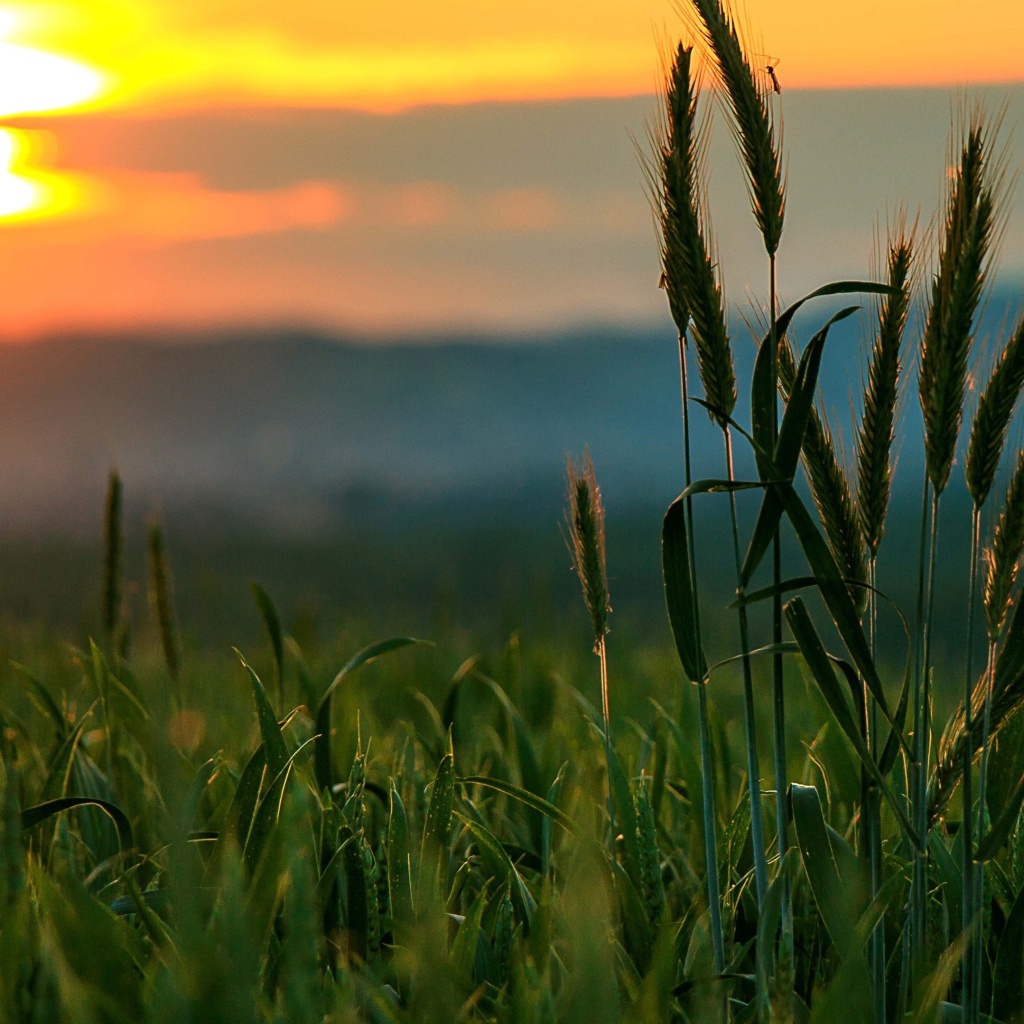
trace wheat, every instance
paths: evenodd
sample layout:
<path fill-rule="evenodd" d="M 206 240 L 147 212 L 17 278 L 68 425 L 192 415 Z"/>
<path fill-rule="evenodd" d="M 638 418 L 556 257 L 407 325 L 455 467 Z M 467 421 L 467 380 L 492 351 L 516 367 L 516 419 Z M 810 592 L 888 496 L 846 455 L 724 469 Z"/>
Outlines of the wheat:
<path fill-rule="evenodd" d="M 773 118 L 767 91 L 755 75 L 741 45 L 734 21 L 718 0 L 691 0 L 701 20 L 706 39 L 715 55 L 722 82 L 728 94 L 734 119 L 733 127 L 747 174 L 747 186 L 753 212 L 768 255 L 774 256 L 780 243 L 785 210 L 785 189 Z"/>
<path fill-rule="evenodd" d="M 1005 347 L 982 393 L 972 425 L 965 466 L 965 472 L 968 489 L 976 505 L 983 505 L 991 489 L 1005 444 L 1007 430 L 1024 381 L 1024 317 L 1022 317 L 1013 335 Z"/>
<path fill-rule="evenodd" d="M 699 372 L 708 402 L 720 414 L 715 417 L 722 426 L 734 410 L 737 399 L 736 384 L 722 292 L 716 273 L 717 263 L 708 244 L 707 215 L 698 193 L 697 172 L 699 144 L 695 127 L 697 92 L 691 73 L 691 49 L 679 45 L 669 75 L 666 102 L 667 131 L 661 148 L 663 264 L 666 291 L 681 335 L 686 325 L 680 326 L 681 309 L 693 321 L 690 331 L 697 352 Z"/>
<path fill-rule="evenodd" d="M 878 328 L 872 348 L 867 386 L 864 395 L 864 410 L 857 439 L 857 477 L 858 485 L 856 509 L 862 535 L 870 558 L 876 558 L 883 535 L 890 497 L 892 469 L 891 460 L 901 368 L 900 352 L 910 303 L 910 273 L 913 257 L 913 242 L 901 234 L 889 245 L 887 283 L 892 290 L 880 304 Z"/>
<path fill-rule="evenodd" d="M 989 161 L 987 128 L 983 120 L 976 116 L 964 141 L 948 198 L 943 238 L 924 331 L 919 373 L 919 396 L 925 428 L 925 449 L 928 478 L 936 493 L 942 493 L 948 481 L 963 417 L 963 405 L 974 318 L 983 291 L 985 266 L 995 231 L 995 197 L 986 179 Z"/>

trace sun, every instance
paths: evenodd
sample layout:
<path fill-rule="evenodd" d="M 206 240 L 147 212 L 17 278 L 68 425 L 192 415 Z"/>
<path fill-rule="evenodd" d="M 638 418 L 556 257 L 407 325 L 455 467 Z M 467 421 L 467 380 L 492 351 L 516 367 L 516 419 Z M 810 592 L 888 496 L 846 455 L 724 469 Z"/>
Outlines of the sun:
<path fill-rule="evenodd" d="M 108 83 L 103 74 L 76 61 L 37 49 L 3 41 L 14 26 L 16 19 L 8 12 L 0 12 L 0 119 L 69 111 L 89 105 L 106 91 Z M 42 216 L 60 211 L 68 205 L 68 191 L 60 176 L 37 167 L 35 159 L 39 154 L 39 147 L 33 144 L 40 134 L 0 126 L 0 222 Z"/>

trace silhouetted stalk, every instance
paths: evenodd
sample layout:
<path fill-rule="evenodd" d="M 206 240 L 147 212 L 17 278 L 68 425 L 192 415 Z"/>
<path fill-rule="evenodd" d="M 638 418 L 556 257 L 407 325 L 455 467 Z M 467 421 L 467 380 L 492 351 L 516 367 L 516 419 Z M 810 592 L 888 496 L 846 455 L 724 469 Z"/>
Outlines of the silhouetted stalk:
<path fill-rule="evenodd" d="M 695 680 L 698 688 L 700 752 L 707 892 L 712 945 L 713 964 L 716 975 L 724 971 L 724 942 L 721 912 L 721 900 L 717 856 L 717 825 L 715 809 L 714 776 L 710 742 L 710 728 L 706 692 L 707 680 Z M 688 402 L 688 381 L 685 338 L 680 334 L 680 372 L 684 442 L 685 487 L 689 487 L 692 481 Z M 687 540 L 691 553 L 690 565 L 695 625 L 698 644 L 700 639 L 700 622 L 696 572 L 696 553 L 694 538 L 692 498 L 686 498 L 686 520 Z"/>
<path fill-rule="evenodd" d="M 768 876 L 760 782 L 760 774 L 756 740 L 756 719 L 754 699 L 747 610 L 745 605 L 739 605 L 738 612 L 744 691 L 744 719 L 747 767 L 751 820 L 751 836 L 755 876 L 755 887 L 760 911 L 768 886 Z M 737 587 L 740 586 L 742 558 L 740 548 L 735 491 L 729 491 L 732 534 Z M 735 481 L 731 431 L 726 425 L 723 429 L 728 480 Z"/>
<path fill-rule="evenodd" d="M 915 734 L 917 785 L 916 827 L 922 840 L 922 849 L 915 852 L 916 912 L 914 978 L 920 983 L 924 960 L 927 925 L 927 854 L 928 832 L 927 787 L 928 762 L 930 758 L 931 712 L 931 636 L 934 606 L 935 576 L 938 541 L 938 522 L 941 493 L 933 490 L 930 506 L 930 521 L 928 533 L 925 601 L 921 633 L 920 726 L 919 735 Z M 914 989 L 916 999 L 917 989 L 916 983 Z"/>
<path fill-rule="evenodd" d="M 918 582 L 916 606 L 916 624 L 914 654 L 913 732 L 913 761 L 910 774 L 912 816 L 916 825 L 920 825 L 920 811 L 926 798 L 921 785 L 921 774 L 919 767 L 923 759 L 921 751 L 923 727 L 923 675 L 925 619 L 925 604 L 927 588 L 926 571 L 929 501 L 929 482 L 925 479 L 922 500 Z M 921 958 L 925 910 L 926 864 L 924 852 L 916 849 L 912 853 L 913 868 L 910 901 L 910 942 L 905 944 L 909 954 L 909 976 L 906 980 L 911 992 Z"/>
<path fill-rule="evenodd" d="M 976 834 L 980 843 L 985 833 L 986 821 L 986 796 L 991 727 L 992 695 L 994 680 L 997 642 L 990 639 L 989 643 L 985 677 L 985 692 L 982 713 L 982 750 L 979 774 L 977 824 Z M 974 1002 L 974 1020 L 980 1020 L 981 985 L 983 942 L 980 934 L 973 947 L 973 965 L 975 981 Z M 980 919 L 983 914 L 984 892 L 984 866 L 979 863 L 975 868 L 973 880 L 974 884 L 973 904 L 974 912 Z"/>
<path fill-rule="evenodd" d="M 781 582 L 781 533 L 777 526 L 773 539 L 773 584 L 776 588 L 772 603 L 772 641 L 775 648 L 772 658 L 773 706 L 773 745 L 776 798 L 777 846 L 780 863 L 788 849 L 787 778 L 785 735 L 785 714 L 783 657 L 780 649 L 783 637 L 782 616 L 782 596 L 778 589 Z M 773 450 L 778 437 L 778 383 L 779 375 L 778 358 L 776 258 L 773 251 L 769 256 L 770 330 L 772 392 L 776 397 L 773 404 L 772 437 Z M 782 956 L 792 956 L 792 912 L 789 883 L 785 879 L 782 903 Z"/>
<path fill-rule="evenodd" d="M 876 785 L 872 784 L 867 788 L 868 799 L 863 811 L 867 825 L 867 841 L 870 876 L 871 898 L 875 898 L 882 887 L 881 796 Z M 872 933 L 870 947 L 870 961 L 873 984 L 876 1024 L 884 1024 L 886 1017 L 886 959 L 884 921 L 879 921 Z M 869 639 L 872 662 L 877 664 L 877 599 L 876 588 L 877 555 L 869 557 L 868 570 L 868 608 Z M 872 757 L 878 759 L 878 714 L 877 703 L 864 685 L 869 749 Z"/>
<path fill-rule="evenodd" d="M 975 969 L 974 947 L 977 941 L 972 931 L 975 916 L 973 872 L 974 866 L 972 774 L 973 764 L 971 743 L 964 745 L 962 772 L 962 891 L 962 928 L 967 942 L 962 963 L 962 981 L 963 989 L 962 1004 L 965 1024 L 975 1024 L 977 1007 L 975 991 L 977 987 L 978 974 Z M 973 685 L 973 641 L 980 538 L 980 505 L 975 502 L 972 506 L 965 675 L 964 692 L 965 724 L 966 735 L 971 736 L 973 727 L 972 703 Z"/>

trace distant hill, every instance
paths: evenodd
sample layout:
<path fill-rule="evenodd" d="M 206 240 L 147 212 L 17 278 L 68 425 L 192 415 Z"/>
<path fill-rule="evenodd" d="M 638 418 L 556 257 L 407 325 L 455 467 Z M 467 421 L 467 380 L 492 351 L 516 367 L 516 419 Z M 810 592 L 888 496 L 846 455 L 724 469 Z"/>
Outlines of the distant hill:
<path fill-rule="evenodd" d="M 600 328 L 553 337 L 397 339 L 389 344 L 338 339 L 307 332 L 238 332 L 192 337 L 63 338 L 0 349 L 0 517 L 8 534 L 44 530 L 94 531 L 107 471 L 117 464 L 131 502 L 144 508 L 157 504 L 202 523 L 229 517 L 287 533 L 314 535 L 352 521 L 377 525 L 441 516 L 451 520 L 555 513 L 561 505 L 565 454 L 589 446 L 610 509 L 660 509 L 682 486 L 678 355 L 675 338 L 665 327 L 640 326 L 634 331 Z M 822 384 L 840 422 L 861 388 L 861 336 L 869 333 L 870 319 L 838 329 L 826 355 Z M 721 474 L 721 440 L 700 408 L 692 407 L 696 473 Z M 1013 294 L 995 296 L 981 335 L 999 330 Z M 742 381 L 747 380 L 755 346 L 740 324 L 736 343 Z M 915 465 L 917 444 L 904 443 L 901 470 Z M 911 418 L 917 413 L 914 394 L 905 399 Z M 746 418 L 743 394 L 736 415 Z"/>

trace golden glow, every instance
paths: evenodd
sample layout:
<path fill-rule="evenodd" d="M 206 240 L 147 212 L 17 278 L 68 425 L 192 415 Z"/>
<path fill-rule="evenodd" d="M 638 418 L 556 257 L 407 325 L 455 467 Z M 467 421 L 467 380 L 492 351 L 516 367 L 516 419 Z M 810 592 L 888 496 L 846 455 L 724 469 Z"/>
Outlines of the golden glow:
<path fill-rule="evenodd" d="M 0 117 L 48 112 L 78 107 L 97 97 L 102 92 L 104 79 L 101 74 L 79 63 L 38 50 L 8 43 L 0 43 Z"/>
<path fill-rule="evenodd" d="M 486 5 L 462 0 L 389 0 L 388 4 L 340 3 L 336 0 L 87 0 L 34 0 L 0 5 L 0 18 L 7 14 L 10 42 L 68 56 L 110 75 L 102 100 L 115 106 L 196 108 L 230 104 L 342 105 L 387 110 L 419 103 L 647 93 L 658 85 L 657 39 L 693 35 L 678 13 L 688 0 L 589 0 L 585 3 L 552 4 L 549 0 L 490 0 Z M 778 73 L 784 88 L 948 84 L 1020 81 L 1024 75 L 1018 44 L 1024 36 L 1024 5 L 1017 0 L 978 0 L 967 19 L 958 0 L 863 0 L 855 6 L 822 5 L 819 0 L 749 0 L 733 3 L 742 23 L 754 26 L 751 49 L 782 57 Z"/>
<path fill-rule="evenodd" d="M 0 131 L 0 222 L 21 221 L 53 216 L 76 209 L 82 204 L 83 191 L 74 178 L 42 169 L 53 151 L 48 133 L 3 127 Z"/>

